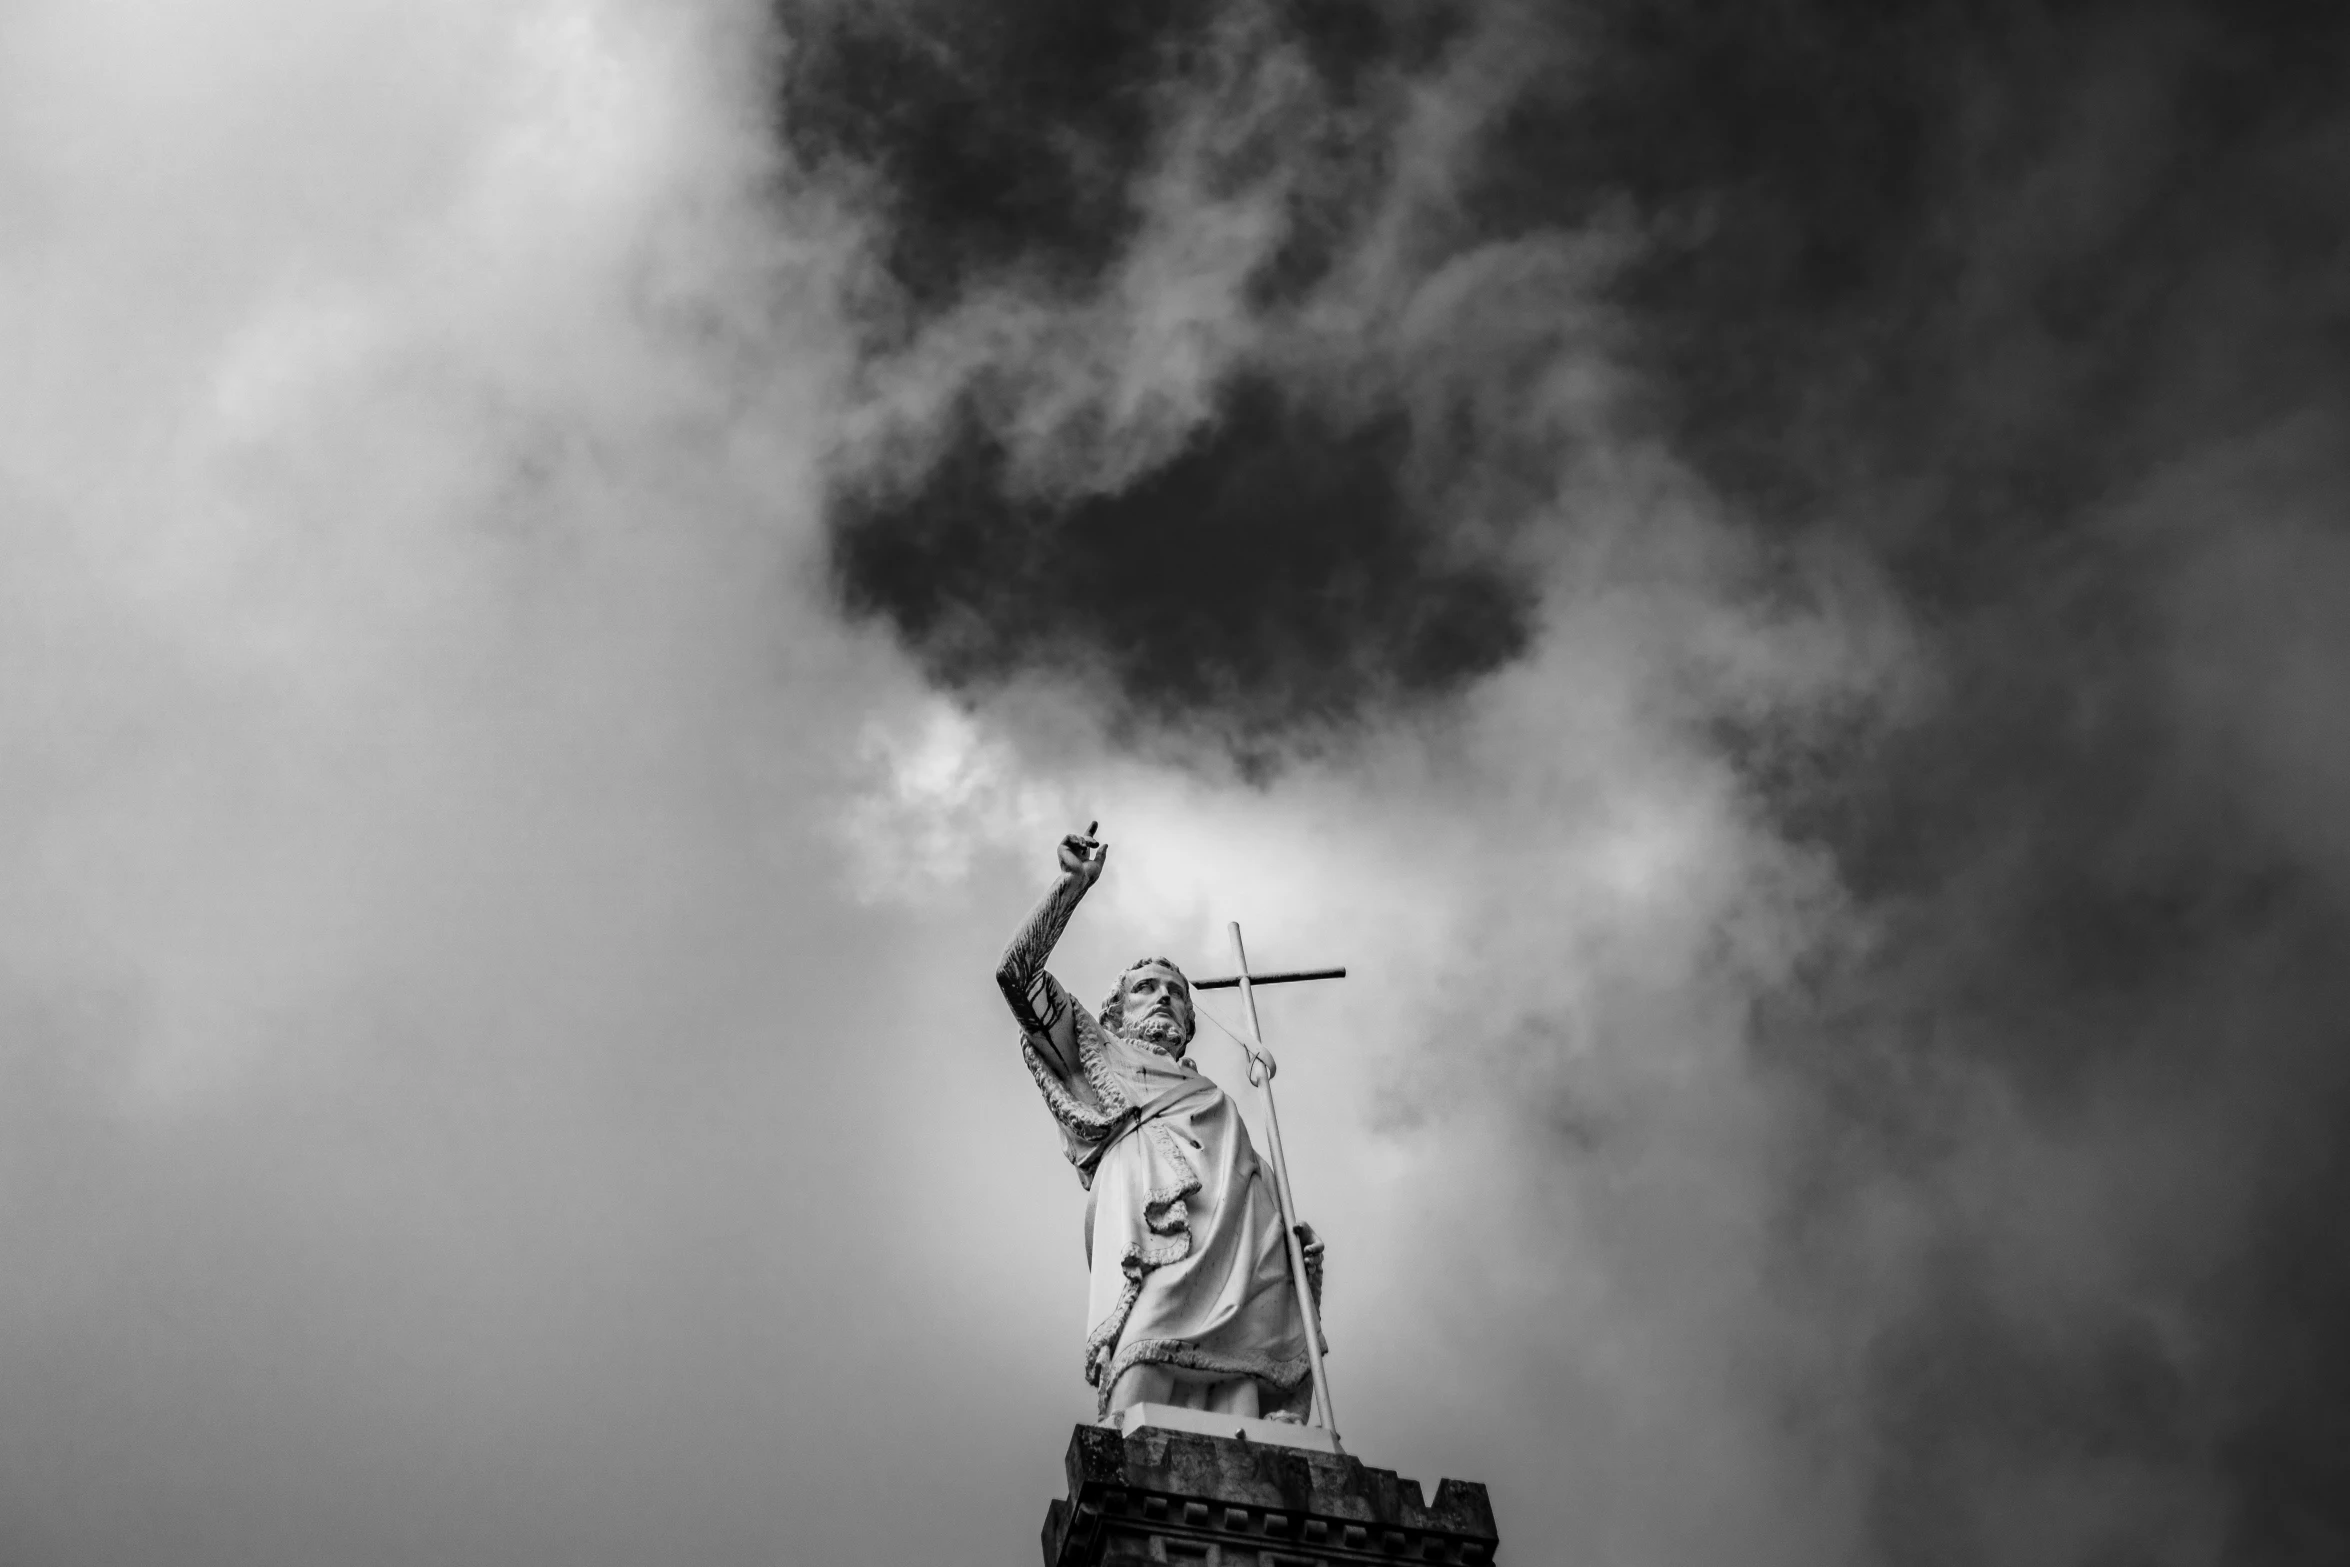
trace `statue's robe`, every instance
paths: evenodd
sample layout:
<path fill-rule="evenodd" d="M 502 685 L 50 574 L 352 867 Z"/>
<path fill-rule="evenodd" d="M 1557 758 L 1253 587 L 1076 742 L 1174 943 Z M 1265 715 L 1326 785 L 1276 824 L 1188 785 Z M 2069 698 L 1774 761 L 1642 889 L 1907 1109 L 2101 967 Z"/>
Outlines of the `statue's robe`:
<path fill-rule="evenodd" d="M 1086 1375 L 1102 1412 L 1120 1375 L 1137 1363 L 1180 1367 L 1222 1378 L 1246 1375 L 1258 1381 L 1263 1412 L 1303 1415 L 1311 1402 L 1307 1358 L 1270 1171 L 1262 1167 L 1234 1101 L 1193 1066 L 1109 1033 L 1048 974 L 1038 973 L 1028 996 L 1044 1033 L 1023 1037 L 1022 1053 L 1062 1134 L 1065 1151 L 1090 1195 L 1085 1231 L 1090 1274 Z"/>

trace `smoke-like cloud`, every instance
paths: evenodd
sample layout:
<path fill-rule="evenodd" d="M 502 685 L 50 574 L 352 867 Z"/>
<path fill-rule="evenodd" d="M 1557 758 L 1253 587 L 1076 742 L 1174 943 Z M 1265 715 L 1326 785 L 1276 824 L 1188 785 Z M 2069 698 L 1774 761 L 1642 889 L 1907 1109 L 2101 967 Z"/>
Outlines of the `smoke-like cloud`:
<path fill-rule="evenodd" d="M 795 1515 L 816 1495 L 855 1496 L 866 1450 L 827 1438 L 864 1407 L 886 1317 L 837 1294 L 891 1273 L 837 1228 L 828 1126 L 868 985 L 843 955 L 893 943 L 824 903 L 835 865 L 822 836 L 858 724 L 910 696 L 888 663 L 841 637 L 799 570 L 815 543 L 822 408 L 847 363 L 829 303 L 848 231 L 816 209 L 780 217 L 761 97 L 774 35 L 756 12 L 597 4 L 74 4 L 11 6 L 0 99 L 0 549 L 0 1106 L 0 1558 L 14 1564 L 775 1560 L 787 1536 L 823 1560 L 849 1557 L 853 1518 Z"/>
<path fill-rule="evenodd" d="M 1463 1400 L 1451 1447 L 1487 1460 L 1522 1536 L 1594 1560 L 2325 1561 L 2350 1537 L 2337 1437 L 2345 1279 L 2321 1219 L 2342 1199 L 2340 747 L 2344 287 L 2342 24 L 2299 6 L 1176 7 L 1105 42 L 1043 2 L 960 13 L 912 4 L 859 13 L 860 75 L 814 49 L 784 105 L 818 106 L 825 149 L 859 167 L 894 239 L 876 258 L 867 433 L 849 448 L 833 542 L 843 604 L 892 627 L 942 685 L 973 695 L 1040 773 L 1068 731 L 1037 715 L 1039 682 L 1211 780 L 1235 754 L 1310 848 L 1276 858 L 1328 893 L 1315 928 L 1400 970 L 1356 1035 L 1390 1045 L 1391 1112 L 1444 1225 L 1355 1210 L 1428 1251 L 1383 1257 L 1389 1354 L 1437 1357 Z M 1300 894 L 1187 836 L 1235 904 L 1295 909 Z M 1020 127 L 953 148 L 910 103 Z M 1021 90 L 1034 39 L 1064 50 L 1051 95 Z M 846 36 L 819 7 L 790 13 L 806 37 Z M 1359 1186 L 1380 1161 L 1325 1150 Z M 1479 1350 L 1438 1350 L 1456 1317 Z"/>
<path fill-rule="evenodd" d="M 1267 998 L 1301 1200 L 1332 1243 L 1332 1362 L 1351 1445 L 1372 1462 L 1492 1482 L 1514 1558 L 1605 1562 L 2324 1562 L 2342 1554 L 2342 1138 L 2343 744 L 2343 24 L 2287 5 L 1089 4 L 222 1 L 180 9 L 82 1 L 14 7 L 0 91 L 0 1019 L 0 1558 L 25 1564 L 908 1560 L 1027 1551 L 1082 1389 L 1078 1197 L 1010 1049 L 987 975 L 1060 830 L 1101 817 L 1114 860 L 1057 961 L 1082 995 L 1139 950 L 1215 967 L 1234 916 L 1261 962 L 1347 962 L 1345 985 Z"/>
<path fill-rule="evenodd" d="M 1546 406 L 1545 349 L 1580 325 L 1562 273 L 1590 269 L 1596 241 L 1561 255 L 1427 250 L 1463 138 L 1457 92 L 1423 105 L 1395 56 L 1430 57 L 1405 18 L 1333 15 L 1301 35 L 1278 9 L 1190 7 L 1104 18 L 1049 4 L 967 10 L 954 7 L 806 8 L 782 99 L 786 139 L 818 170 L 848 165 L 886 233 L 870 295 L 868 460 L 841 470 L 833 553 L 845 604 L 894 625 L 937 680 L 971 690 L 1038 669 L 1099 667 L 1103 693 L 1138 719 L 1205 722 L 1236 745 L 1285 744 L 1387 707 L 1440 699 L 1525 650 L 1535 602 L 1513 541 L 1528 498 L 1506 493 L 1511 463 L 1491 442 L 1571 433 L 1548 405 L 1512 430 L 1480 416 L 1475 398 L 1514 390 Z M 1567 313 L 1541 341 L 1523 341 L 1525 310 L 1546 299 Z M 1488 349 L 1515 363 L 1525 385 L 1468 358 Z M 1387 159 L 1423 167 L 1408 180 L 1377 176 Z M 1459 74 L 1495 75 L 1483 50 Z M 1511 319 L 1494 341 L 1496 295 Z"/>

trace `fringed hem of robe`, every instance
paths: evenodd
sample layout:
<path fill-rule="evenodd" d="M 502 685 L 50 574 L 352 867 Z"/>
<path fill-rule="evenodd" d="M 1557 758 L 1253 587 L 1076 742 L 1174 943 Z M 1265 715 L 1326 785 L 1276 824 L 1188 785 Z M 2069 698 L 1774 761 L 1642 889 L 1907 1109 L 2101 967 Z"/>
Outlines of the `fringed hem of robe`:
<path fill-rule="evenodd" d="M 1123 1115 L 1132 1104 L 1102 1058 L 1098 1024 L 1080 1010 L 1077 1014 L 1076 1034 L 1081 1067 L 1088 1087 L 1099 1102 L 1099 1108 L 1086 1105 L 1072 1093 L 1025 1035 L 1019 1044 L 1024 1061 L 1050 1111 L 1065 1133 L 1065 1152 L 1077 1171 L 1082 1189 L 1090 1190 L 1101 1155 L 1113 1141 Z"/>
<path fill-rule="evenodd" d="M 1280 1396 L 1261 1411 L 1265 1417 L 1291 1412 L 1302 1413 L 1308 1404 L 1309 1362 L 1306 1356 L 1276 1359 L 1268 1356 L 1204 1351 L 1183 1339 L 1143 1340 L 1119 1350 L 1109 1362 L 1097 1385 L 1097 1419 L 1107 1417 L 1110 1397 L 1118 1379 L 1135 1366 L 1145 1364 L 1173 1366 L 1230 1378 L 1251 1377 L 1264 1389 Z"/>

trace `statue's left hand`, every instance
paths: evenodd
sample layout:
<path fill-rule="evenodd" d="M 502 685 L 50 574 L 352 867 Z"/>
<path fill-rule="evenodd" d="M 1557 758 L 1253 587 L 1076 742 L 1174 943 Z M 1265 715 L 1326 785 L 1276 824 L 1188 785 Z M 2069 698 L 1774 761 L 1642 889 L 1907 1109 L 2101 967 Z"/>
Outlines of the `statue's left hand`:
<path fill-rule="evenodd" d="M 1325 1246 L 1311 1226 L 1302 1222 L 1294 1228 L 1300 1243 L 1310 1289 L 1317 1306 L 1322 1298 Z"/>

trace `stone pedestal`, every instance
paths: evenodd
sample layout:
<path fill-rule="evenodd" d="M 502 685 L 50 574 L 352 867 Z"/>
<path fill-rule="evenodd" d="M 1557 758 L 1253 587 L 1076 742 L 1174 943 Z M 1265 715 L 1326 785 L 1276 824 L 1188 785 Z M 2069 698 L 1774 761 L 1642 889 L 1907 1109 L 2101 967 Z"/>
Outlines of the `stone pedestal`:
<path fill-rule="evenodd" d="M 1342 1454 L 1148 1426 L 1126 1433 L 1106 1426 L 1077 1426 L 1066 1459 L 1070 1496 L 1051 1503 L 1042 1537 L 1045 1567 L 1102 1567 L 1106 1564 L 1173 1563 L 1211 1567 L 1296 1567 L 1403 1561 L 1486 1566 L 1494 1562 L 1499 1540 L 1483 1485 L 1443 1479 L 1432 1502 L 1423 1500 L 1419 1485 Z"/>

